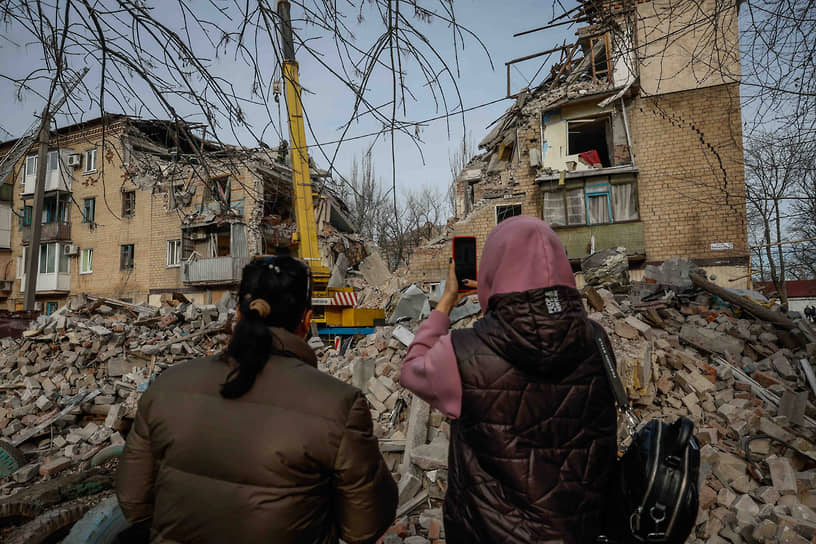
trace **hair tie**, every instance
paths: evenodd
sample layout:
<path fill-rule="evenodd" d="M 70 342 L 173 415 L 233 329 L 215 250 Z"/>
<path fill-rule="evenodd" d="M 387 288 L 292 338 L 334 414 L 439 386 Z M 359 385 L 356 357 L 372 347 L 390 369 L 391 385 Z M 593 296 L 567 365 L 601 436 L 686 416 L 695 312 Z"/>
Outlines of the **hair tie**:
<path fill-rule="evenodd" d="M 268 302 L 260 298 L 256 298 L 250 302 L 249 307 L 250 310 L 255 310 L 259 315 L 262 319 L 267 317 L 271 312 L 271 307 Z"/>

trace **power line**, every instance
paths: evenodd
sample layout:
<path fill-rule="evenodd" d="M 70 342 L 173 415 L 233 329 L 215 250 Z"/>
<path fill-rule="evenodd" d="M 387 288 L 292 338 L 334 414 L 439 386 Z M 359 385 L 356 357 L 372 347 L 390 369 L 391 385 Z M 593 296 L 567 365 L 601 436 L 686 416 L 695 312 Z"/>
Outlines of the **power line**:
<path fill-rule="evenodd" d="M 510 98 L 502 97 L 497 99 L 457 111 L 448 113 L 422 120 L 413 122 L 407 121 L 398 123 L 405 126 L 408 125 L 419 125 L 451 117 L 475 110 L 483 108 Z M 376 136 L 392 129 L 388 127 L 380 130 L 361 135 L 353 136 L 332 141 L 324 142 L 317 142 L 303 146 L 304 148 L 318 147 L 325 145 L 329 145 Z"/>

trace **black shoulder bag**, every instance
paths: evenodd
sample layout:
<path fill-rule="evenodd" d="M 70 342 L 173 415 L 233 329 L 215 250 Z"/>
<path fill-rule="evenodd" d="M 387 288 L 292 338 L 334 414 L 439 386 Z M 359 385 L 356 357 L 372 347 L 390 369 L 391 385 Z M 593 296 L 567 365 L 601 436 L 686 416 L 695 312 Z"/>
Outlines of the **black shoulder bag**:
<path fill-rule="evenodd" d="M 600 324 L 592 321 L 595 339 L 619 411 L 622 415 L 629 435 L 621 443 L 621 451 L 614 474 L 605 534 L 597 542 L 618 543 L 648 543 L 679 544 L 684 543 L 694 527 L 698 508 L 698 482 L 700 455 L 698 443 L 693 435 L 693 421 L 683 417 L 669 425 L 655 418 L 643 424 L 631 408 L 623 385 L 618 374 L 614 353 Z"/>

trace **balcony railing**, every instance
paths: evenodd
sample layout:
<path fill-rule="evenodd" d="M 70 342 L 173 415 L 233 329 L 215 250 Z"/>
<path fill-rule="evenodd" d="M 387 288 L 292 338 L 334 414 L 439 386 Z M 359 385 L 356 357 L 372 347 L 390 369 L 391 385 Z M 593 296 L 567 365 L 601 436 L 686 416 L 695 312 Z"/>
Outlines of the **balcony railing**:
<path fill-rule="evenodd" d="M 201 259 L 182 263 L 180 273 L 182 282 L 186 284 L 222 284 L 237 283 L 240 281 L 243 268 L 248 264 L 250 259 L 247 257 L 238 257 L 227 256 L 221 257 Z"/>
<path fill-rule="evenodd" d="M 67 222 L 54 222 L 52 223 L 43 223 L 41 227 L 41 242 L 62 241 L 71 241 L 71 224 Z M 21 231 L 23 244 L 29 244 L 32 236 L 32 225 L 22 227 Z"/>

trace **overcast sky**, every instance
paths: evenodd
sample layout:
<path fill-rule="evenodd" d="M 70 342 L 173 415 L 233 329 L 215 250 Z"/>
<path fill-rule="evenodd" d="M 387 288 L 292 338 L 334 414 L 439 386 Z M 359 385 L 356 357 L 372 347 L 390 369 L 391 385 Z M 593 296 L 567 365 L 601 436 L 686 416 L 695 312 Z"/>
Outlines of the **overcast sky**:
<path fill-rule="evenodd" d="M 473 39 L 467 39 L 459 51 L 460 75 L 457 80 L 464 108 L 470 108 L 504 97 L 506 93 L 505 61 L 547 49 L 574 38 L 574 29 L 562 27 L 515 38 L 513 33 L 544 25 L 553 15 L 551 3 L 531 0 L 514 0 L 502 3 L 479 0 L 456 0 L 455 7 L 458 22 L 473 31 L 484 43 L 492 58 L 493 66 L 481 46 Z M 424 124 L 419 131 L 422 155 L 408 137 L 399 134 L 396 139 L 396 177 L 399 194 L 428 185 L 437 186 L 443 194 L 450 180 L 449 158 L 461 141 L 463 133 L 461 115 L 446 121 L 439 120 Z M 304 94 L 304 107 L 315 135 L 307 132 L 307 142 L 335 142 L 341 135 L 341 129 L 351 114 L 353 96 L 307 52 L 298 50 L 302 86 L 309 91 Z M 0 81 L 4 115 L 0 122 L 0 141 L 21 135 L 31 124 L 44 102 L 32 93 L 25 94 L 22 101 L 16 99 L 14 88 L 8 81 Z M 348 175 L 353 159 L 372 147 L 376 174 L 386 186 L 391 186 L 391 154 L 389 137 L 368 137 L 348 141 L 341 146 L 334 166 L 341 174 Z M 0 74 L 22 74 L 41 59 L 41 51 L 23 35 L 6 26 L 4 39 L 0 41 Z M 405 117 L 398 111 L 399 120 L 419 121 L 444 113 L 435 107 L 430 94 L 424 89 L 417 65 L 405 66 L 407 80 L 416 95 L 416 101 L 409 100 Z M 487 126 L 507 108 L 512 101 L 503 101 L 467 112 L 464 117 L 467 131 L 476 145 L 485 134 Z M 215 62 L 215 70 L 240 88 L 248 88 L 250 79 L 246 66 L 222 55 Z M 453 64 L 453 49 L 450 28 L 438 21 L 422 27 L 445 59 Z M 367 96 L 371 104 L 382 105 L 391 98 L 391 77 L 380 71 L 369 85 Z M 356 43 L 366 50 L 382 29 L 372 14 L 355 28 Z M 540 58 L 516 65 L 511 74 L 514 91 L 525 85 L 541 66 Z M 381 124 L 367 115 L 353 124 L 347 136 L 352 137 L 380 130 Z M 155 6 L 154 15 L 178 26 L 179 19 L 173 3 L 146 2 Z M 324 61 L 335 67 L 338 60 L 332 55 L 333 43 L 324 37 L 308 42 L 313 49 L 327 52 Z M 248 119 L 260 119 L 259 131 L 268 115 L 258 106 L 247 108 Z M 274 64 L 275 57 L 268 45 L 262 44 L 259 59 Z M 91 74 L 85 79 L 91 86 L 98 85 L 99 66 L 90 62 Z M 269 128 L 262 138 L 268 145 L 276 146 L 279 139 L 274 129 Z M 311 153 L 318 165 L 325 168 L 329 164 L 317 148 L 312 148 Z M 458 100 L 450 83 L 446 87 L 449 106 L 453 110 Z M 253 147 L 257 143 L 246 133 L 238 133 L 239 143 Z M 322 148 L 331 158 L 338 144 L 327 144 Z M 85 119 L 99 116 L 99 109 L 82 113 Z M 200 1 L 202 12 L 211 9 L 208 2 Z M 316 32 L 307 28 L 303 31 L 306 36 L 315 36 Z M 292 5 L 293 20 L 302 17 Z M 57 122 L 64 125 L 69 121 L 64 117 Z M 278 115 L 273 104 L 273 118 Z M 564 2 L 570 8 L 575 2 Z"/>

